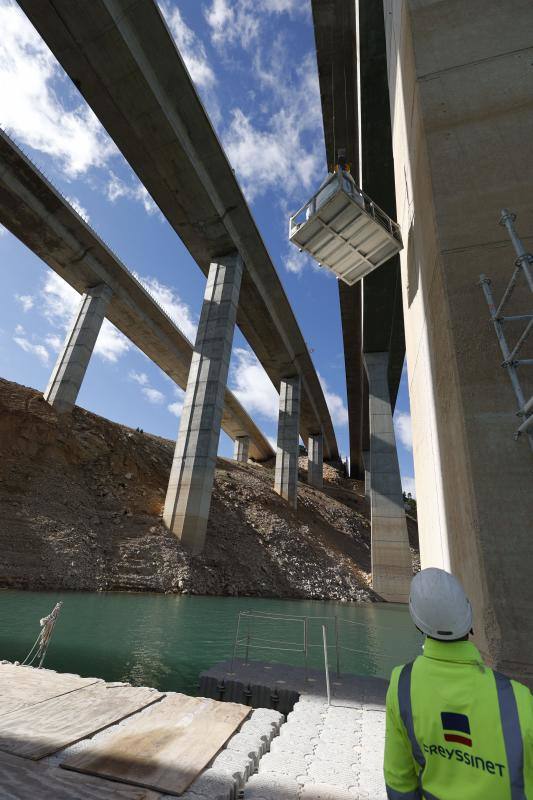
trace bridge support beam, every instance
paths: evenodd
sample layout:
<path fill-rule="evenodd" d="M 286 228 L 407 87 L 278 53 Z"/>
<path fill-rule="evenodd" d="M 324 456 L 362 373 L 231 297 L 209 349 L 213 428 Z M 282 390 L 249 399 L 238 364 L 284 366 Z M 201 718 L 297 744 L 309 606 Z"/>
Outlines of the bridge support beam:
<path fill-rule="evenodd" d="M 274 489 L 280 495 L 295 509 L 297 504 L 298 463 L 299 455 L 299 423 L 301 386 L 300 375 L 282 379 L 280 385 L 280 400 L 278 424 L 276 464 L 275 469 L 275 482 Z"/>
<path fill-rule="evenodd" d="M 412 574 L 412 564 L 403 499 L 400 473 L 393 424 L 388 377 L 389 353 L 366 353 L 364 357 L 369 385 L 370 453 L 371 486 L 370 490 L 371 524 L 372 581 L 374 590 L 385 599 L 392 602 L 407 602 Z"/>
<path fill-rule="evenodd" d="M 245 435 L 246 436 L 237 436 L 234 442 L 234 458 L 237 462 L 248 463 L 250 442 L 250 437 Z"/>
<path fill-rule="evenodd" d="M 107 285 L 101 284 L 95 287 L 90 288 L 83 294 L 71 328 L 68 333 L 51 375 L 48 385 L 44 393 L 44 399 L 57 411 L 61 413 L 71 412 L 74 406 L 103 322 L 112 291 Z"/>
<path fill-rule="evenodd" d="M 209 514 L 225 395 L 244 261 L 237 252 L 211 263 L 207 282 L 199 325 L 190 369 L 178 436 L 165 504 L 163 518 L 165 524 L 181 541 L 182 545 L 195 554 L 203 551 Z"/>
<path fill-rule="evenodd" d="M 308 484 L 319 489 L 323 489 L 323 436 L 320 432 L 319 434 L 311 434 L 308 439 Z"/>

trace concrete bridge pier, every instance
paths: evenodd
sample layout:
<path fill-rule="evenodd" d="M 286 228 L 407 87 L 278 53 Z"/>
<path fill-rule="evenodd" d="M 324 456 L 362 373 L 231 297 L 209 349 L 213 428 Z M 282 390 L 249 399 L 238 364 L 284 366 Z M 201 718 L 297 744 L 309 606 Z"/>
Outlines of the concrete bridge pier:
<path fill-rule="evenodd" d="M 203 550 L 209 513 L 226 388 L 243 268 L 242 257 L 236 252 L 211 263 L 191 365 L 163 515 L 164 524 L 181 540 L 184 547 L 196 555 Z"/>
<path fill-rule="evenodd" d="M 299 455 L 299 427 L 301 384 L 300 375 L 282 379 L 280 385 L 280 400 L 278 425 L 276 463 L 275 468 L 275 482 L 274 489 L 280 495 L 295 509 L 297 504 L 298 463 Z"/>
<path fill-rule="evenodd" d="M 320 432 L 319 434 L 311 434 L 308 439 L 308 484 L 319 489 L 323 489 L 323 436 Z"/>
<path fill-rule="evenodd" d="M 250 442 L 250 437 L 245 435 L 246 436 L 237 436 L 234 442 L 234 458 L 237 462 L 248 463 Z"/>
<path fill-rule="evenodd" d="M 412 564 L 402 492 L 401 480 L 394 431 L 388 377 L 389 353 L 365 353 L 364 358 L 369 384 L 370 453 L 371 548 L 373 589 L 389 602 L 407 602 L 412 574 Z"/>
<path fill-rule="evenodd" d="M 364 484 L 365 497 L 370 497 L 371 481 L 370 451 L 368 450 L 362 453 L 363 460 L 364 466 Z"/>
<path fill-rule="evenodd" d="M 44 394 L 44 399 L 57 411 L 61 413 L 71 412 L 74 406 L 105 316 L 108 304 L 112 295 L 112 290 L 105 284 L 100 284 L 89 289 L 83 294 L 71 328 L 66 336 L 62 350 L 59 355 Z"/>

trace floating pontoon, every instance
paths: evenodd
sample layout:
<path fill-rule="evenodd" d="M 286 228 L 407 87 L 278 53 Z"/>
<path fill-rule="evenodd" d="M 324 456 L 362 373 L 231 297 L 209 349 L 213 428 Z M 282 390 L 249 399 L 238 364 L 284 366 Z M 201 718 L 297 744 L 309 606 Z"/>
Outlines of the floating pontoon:
<path fill-rule="evenodd" d="M 359 189 L 348 171 L 340 169 L 334 173 L 330 174 L 318 191 L 299 211 L 290 218 L 289 237 L 291 241 L 318 261 L 320 265 L 327 267 L 348 284 L 352 285 L 397 254 L 403 247 L 399 226 L 363 192 Z"/>

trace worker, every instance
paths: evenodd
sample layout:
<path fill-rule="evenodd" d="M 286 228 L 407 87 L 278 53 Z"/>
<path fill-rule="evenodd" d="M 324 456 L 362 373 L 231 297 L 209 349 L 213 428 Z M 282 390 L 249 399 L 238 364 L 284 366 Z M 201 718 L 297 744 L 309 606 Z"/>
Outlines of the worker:
<path fill-rule="evenodd" d="M 533 800 L 533 698 L 529 688 L 485 666 L 478 650 L 468 639 L 472 631 L 472 611 L 470 603 L 459 581 L 452 575 L 440 569 L 430 568 L 419 572 L 412 581 L 409 603 L 410 613 L 416 627 L 426 636 L 423 653 L 411 663 L 393 670 L 387 695 L 386 732 L 384 769 L 388 800 Z"/>

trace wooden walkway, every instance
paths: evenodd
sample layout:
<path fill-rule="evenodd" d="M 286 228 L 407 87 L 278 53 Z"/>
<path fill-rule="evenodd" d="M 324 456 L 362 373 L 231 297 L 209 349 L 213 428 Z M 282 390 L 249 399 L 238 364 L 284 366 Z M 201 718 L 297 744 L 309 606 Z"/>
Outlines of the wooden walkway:
<path fill-rule="evenodd" d="M 250 713 L 250 707 L 171 693 L 165 695 L 153 689 L 135 687 L 4 663 L 0 663 L 0 787 L 3 800 L 27 800 L 34 797 L 43 800 L 157 800 L 163 795 L 181 795 L 209 764 Z M 74 755 L 71 746 L 80 743 Z M 105 729 L 104 735 L 94 736 Z M 56 753 L 53 759 L 45 758 Z"/>

